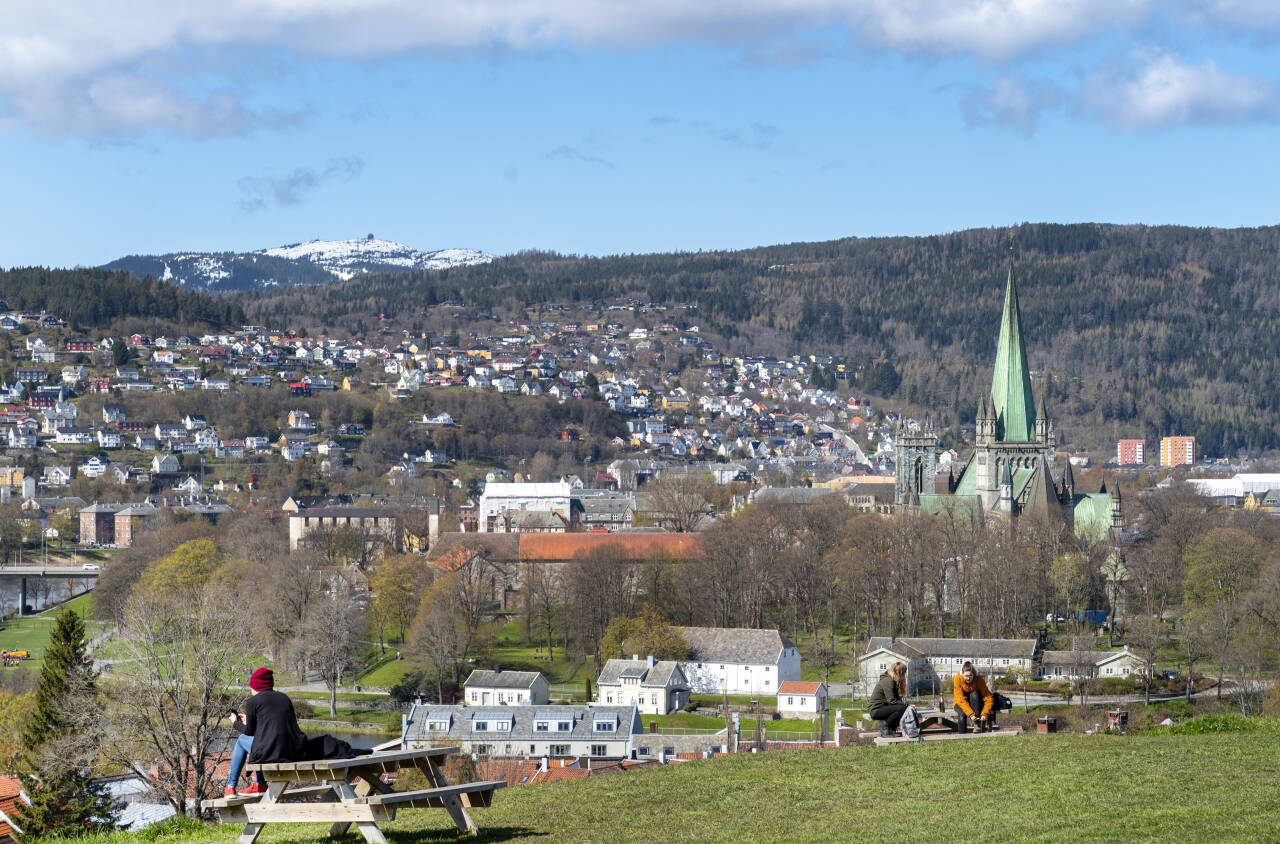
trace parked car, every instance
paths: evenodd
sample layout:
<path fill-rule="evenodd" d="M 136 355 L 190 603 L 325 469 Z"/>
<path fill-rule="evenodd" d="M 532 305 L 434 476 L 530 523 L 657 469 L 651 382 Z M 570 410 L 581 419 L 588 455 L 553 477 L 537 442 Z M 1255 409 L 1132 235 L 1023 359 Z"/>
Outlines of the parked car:
<path fill-rule="evenodd" d="M 92 563 L 87 563 L 82 566 L 82 570 L 89 571 L 98 571 L 102 568 L 100 565 Z"/>

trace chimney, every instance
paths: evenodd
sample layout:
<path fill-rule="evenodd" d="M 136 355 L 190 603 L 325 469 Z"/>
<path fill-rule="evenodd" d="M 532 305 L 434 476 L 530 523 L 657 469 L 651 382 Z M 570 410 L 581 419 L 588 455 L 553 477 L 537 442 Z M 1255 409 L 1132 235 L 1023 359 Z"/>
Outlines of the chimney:
<path fill-rule="evenodd" d="M 547 772 L 549 769 L 549 759 L 547 755 L 543 755 L 541 759 L 540 772 Z"/>
<path fill-rule="evenodd" d="M 631 658 L 633 662 L 634 661 L 638 661 L 639 659 L 638 654 L 633 654 Z"/>
<path fill-rule="evenodd" d="M 652 669 L 655 664 L 655 657 L 651 654 L 648 655 L 646 660 L 647 668 Z"/>

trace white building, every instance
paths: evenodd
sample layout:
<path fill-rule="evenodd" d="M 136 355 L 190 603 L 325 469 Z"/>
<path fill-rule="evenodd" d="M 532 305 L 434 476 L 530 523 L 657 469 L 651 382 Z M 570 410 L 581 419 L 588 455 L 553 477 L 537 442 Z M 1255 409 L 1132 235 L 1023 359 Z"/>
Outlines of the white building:
<path fill-rule="evenodd" d="M 1096 677 L 1101 678 L 1139 676 L 1145 675 L 1150 668 L 1146 660 L 1128 650 L 1127 646 L 1121 651 L 1070 650 L 1064 651 L 1044 651 L 1038 679 L 1049 680 L 1073 680 Z"/>
<path fill-rule="evenodd" d="M 460 745 L 461 752 L 483 756 L 509 758 L 551 758 L 622 759 L 631 757 L 633 737 L 643 730 L 639 712 L 634 706 L 520 706 L 496 708 L 449 706 L 434 704 L 414 704 L 403 723 L 402 742 L 405 749 L 438 746 L 443 742 Z"/>
<path fill-rule="evenodd" d="M 1032 672 L 1037 654 L 1037 644 L 1035 639 L 980 639 L 871 637 L 865 653 L 858 658 L 858 676 L 853 688 L 856 696 L 868 696 L 881 676 L 893 662 L 900 661 L 907 665 L 907 682 L 910 693 L 948 689 L 955 675 L 961 671 L 964 661 L 972 662 L 979 673 L 989 677 L 1002 676 L 1013 670 Z"/>
<path fill-rule="evenodd" d="M 815 718 L 826 710 L 828 694 L 828 688 L 826 682 L 785 681 L 778 687 L 777 702 L 777 713 L 783 717 L 806 718 Z"/>
<path fill-rule="evenodd" d="M 676 627 L 690 646 L 691 658 L 680 664 L 693 693 L 714 693 L 775 695 L 781 682 L 799 680 L 801 675 L 801 658 L 797 647 L 777 630 L 740 628 Z"/>
<path fill-rule="evenodd" d="M 546 705 L 549 701 L 549 685 L 546 679 L 540 672 L 510 671 L 497 670 L 474 670 L 463 683 L 465 702 L 471 706 L 512 705 Z"/>
<path fill-rule="evenodd" d="M 643 660 L 633 656 L 631 660 L 611 659 L 607 661 L 597 680 L 597 702 L 609 705 L 634 705 L 644 714 L 665 715 L 682 709 L 689 701 L 689 685 L 680 664 L 674 661 L 656 661 L 651 655 Z"/>
<path fill-rule="evenodd" d="M 571 496 L 573 488 L 570 483 L 561 481 L 549 483 L 509 483 L 497 482 L 487 483 L 479 501 L 478 523 L 480 532 L 505 532 L 505 517 L 524 511 L 555 513 L 567 524 L 571 518 Z"/>

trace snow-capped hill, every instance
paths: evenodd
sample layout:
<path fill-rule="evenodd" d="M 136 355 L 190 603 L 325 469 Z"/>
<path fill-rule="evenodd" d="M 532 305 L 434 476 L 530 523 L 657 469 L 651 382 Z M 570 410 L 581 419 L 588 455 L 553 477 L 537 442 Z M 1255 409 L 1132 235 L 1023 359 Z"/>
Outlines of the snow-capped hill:
<path fill-rule="evenodd" d="M 317 240 L 264 250 L 254 253 L 294 260 L 305 260 L 323 267 L 341 278 L 349 278 L 360 273 L 385 270 L 389 268 L 432 270 L 486 263 L 494 259 L 492 255 L 472 249 L 448 249 L 431 252 L 423 252 L 400 243 L 372 238 L 335 241 Z"/>
<path fill-rule="evenodd" d="M 131 255 L 106 264 L 104 268 L 125 270 L 141 277 L 149 276 L 187 286 L 197 286 L 220 292 L 247 290 L 284 285 L 317 284 L 349 279 L 360 274 L 409 270 L 438 270 L 486 263 L 495 259 L 490 254 L 470 249 L 448 249 L 426 252 L 399 243 L 370 238 L 336 241 L 319 240 L 245 253 L 171 253 L 163 255 Z"/>

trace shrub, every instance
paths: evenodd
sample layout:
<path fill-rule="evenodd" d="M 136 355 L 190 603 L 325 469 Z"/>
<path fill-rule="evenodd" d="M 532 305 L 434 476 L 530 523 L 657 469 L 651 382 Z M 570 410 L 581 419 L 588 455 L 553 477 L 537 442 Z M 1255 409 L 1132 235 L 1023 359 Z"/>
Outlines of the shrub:
<path fill-rule="evenodd" d="M 295 715 L 299 718 L 313 718 L 315 715 L 315 707 L 309 701 L 303 700 L 293 700 Z"/>
<path fill-rule="evenodd" d="M 1168 734 L 1175 735 L 1191 735 L 1221 733 L 1244 732 L 1256 730 L 1266 726 L 1262 719 L 1248 718 L 1243 716 L 1226 714 L 1227 715 L 1203 715 L 1192 718 L 1182 723 L 1161 729 Z"/>

